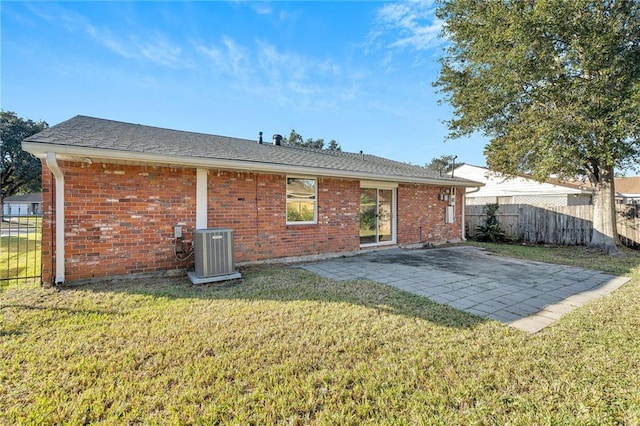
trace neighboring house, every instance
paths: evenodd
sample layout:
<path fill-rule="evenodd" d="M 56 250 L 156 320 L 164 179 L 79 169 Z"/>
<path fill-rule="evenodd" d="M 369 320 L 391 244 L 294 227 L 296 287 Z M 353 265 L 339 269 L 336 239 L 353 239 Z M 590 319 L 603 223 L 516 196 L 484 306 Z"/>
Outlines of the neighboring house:
<path fill-rule="evenodd" d="M 41 215 L 42 211 L 42 194 L 39 193 L 31 194 L 17 195 L 6 197 L 3 201 L 3 217 L 12 216 L 26 216 Z"/>
<path fill-rule="evenodd" d="M 486 168 L 465 164 L 455 168 L 454 176 L 480 182 L 485 185 L 478 190 L 465 195 L 467 205 L 484 205 L 488 203 L 511 204 L 526 204 L 540 207 L 551 206 L 565 206 L 588 205 L 592 204 L 592 191 L 586 188 L 582 188 L 578 185 L 551 183 L 542 183 L 523 176 L 508 178 L 497 172 L 494 172 Z"/>
<path fill-rule="evenodd" d="M 616 204 L 640 204 L 640 176 L 634 176 L 632 177 L 628 177 L 614 178 L 614 183 L 616 194 Z"/>
<path fill-rule="evenodd" d="M 353 252 L 366 247 L 459 241 L 463 238 L 463 209 L 459 208 L 466 187 L 477 187 L 478 183 L 461 178 L 441 177 L 422 168 L 366 154 L 317 150 L 297 147 L 272 144 L 234 138 L 172 130 L 81 116 L 77 116 L 25 139 L 23 149 L 41 158 L 43 165 L 43 210 L 42 281 L 47 283 L 126 274 L 186 269 L 192 267 L 193 259 L 185 261 L 175 256 L 174 226 L 181 226 L 187 241 L 196 229 L 229 228 L 233 230 L 236 261 L 240 263 L 290 257 Z"/>

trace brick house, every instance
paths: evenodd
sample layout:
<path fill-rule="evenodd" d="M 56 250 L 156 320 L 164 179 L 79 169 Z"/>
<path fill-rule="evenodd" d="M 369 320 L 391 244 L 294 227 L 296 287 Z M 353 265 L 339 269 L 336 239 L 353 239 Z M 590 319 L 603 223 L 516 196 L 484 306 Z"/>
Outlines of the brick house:
<path fill-rule="evenodd" d="M 228 228 L 233 230 L 236 262 L 243 263 L 291 257 L 353 252 L 370 247 L 456 241 L 463 239 L 463 194 L 466 187 L 477 187 L 478 183 L 463 179 L 439 176 L 422 168 L 366 154 L 317 150 L 234 138 L 172 130 L 82 116 L 77 116 L 26 139 L 22 148 L 42 159 L 43 168 L 42 186 L 43 192 L 42 281 L 46 284 L 118 275 L 181 271 L 193 267 L 193 259 L 183 260 L 175 256 L 174 226 L 182 226 L 185 239 L 190 240 L 195 229 Z"/>

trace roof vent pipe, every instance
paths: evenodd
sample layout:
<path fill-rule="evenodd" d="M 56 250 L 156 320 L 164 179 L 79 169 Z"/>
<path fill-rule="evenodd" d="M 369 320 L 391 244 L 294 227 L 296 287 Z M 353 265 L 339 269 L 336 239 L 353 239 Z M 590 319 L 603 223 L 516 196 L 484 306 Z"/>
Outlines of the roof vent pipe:
<path fill-rule="evenodd" d="M 361 151 L 359 152 L 361 156 L 361 160 L 364 161 L 364 155 L 363 150 L 359 150 Z"/>
<path fill-rule="evenodd" d="M 455 162 L 458 156 L 456 155 L 452 157 L 452 165 L 451 174 L 451 178 L 454 178 Z"/>
<path fill-rule="evenodd" d="M 263 133 L 261 130 L 259 133 L 259 137 L 258 142 L 259 144 L 263 144 Z"/>
<path fill-rule="evenodd" d="M 282 138 L 283 138 L 282 136 L 278 134 L 274 134 L 273 137 L 273 144 L 277 146 L 281 146 Z"/>

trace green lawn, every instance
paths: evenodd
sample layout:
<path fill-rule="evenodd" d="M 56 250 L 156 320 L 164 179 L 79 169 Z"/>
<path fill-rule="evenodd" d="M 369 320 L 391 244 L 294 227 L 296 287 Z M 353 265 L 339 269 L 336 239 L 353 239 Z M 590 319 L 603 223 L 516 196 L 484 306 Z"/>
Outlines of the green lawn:
<path fill-rule="evenodd" d="M 562 264 L 604 271 L 616 275 L 624 275 L 640 267 L 640 251 L 634 250 L 624 247 L 619 247 L 619 253 L 615 256 L 602 256 L 599 252 L 582 247 L 570 246 L 555 246 L 551 247 L 542 245 L 504 244 L 484 243 L 470 240 L 467 244 L 485 248 L 499 255 L 550 263 Z"/>
<path fill-rule="evenodd" d="M 370 281 L 334 282 L 297 269 L 274 267 L 245 269 L 243 281 L 194 287 L 185 279 L 117 281 L 55 291 L 32 285 L 0 288 L 0 424 L 130 424 L 510 424 L 640 424 L 640 253 L 629 253 L 600 263 L 598 255 L 573 247 L 573 256 L 595 267 L 604 264 L 624 270 L 633 280 L 610 295 L 578 309 L 539 333 L 531 335 L 496 322 L 488 321 Z M 564 259 L 565 249 L 547 249 L 549 258 Z M 539 256 L 538 248 L 530 248 L 533 257 Z"/>
<path fill-rule="evenodd" d="M 11 277 L 27 277 L 40 276 L 41 264 L 41 231 L 42 227 L 40 218 L 28 217 L 30 218 L 15 218 L 11 224 L 4 222 L 0 224 L 0 229 L 8 230 L 12 229 L 15 231 L 19 229 L 23 231 L 22 233 L 9 236 L 4 236 L 0 237 L 0 279 L 5 279 Z M 23 280 L 0 280 L 0 288 Z"/>

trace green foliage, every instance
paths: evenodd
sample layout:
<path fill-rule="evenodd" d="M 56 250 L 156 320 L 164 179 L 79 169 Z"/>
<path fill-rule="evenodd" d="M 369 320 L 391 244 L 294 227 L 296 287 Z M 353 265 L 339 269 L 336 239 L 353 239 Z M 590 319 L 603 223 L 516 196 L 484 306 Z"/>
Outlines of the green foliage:
<path fill-rule="evenodd" d="M 333 138 L 332 140 L 330 140 L 328 145 L 326 149 L 330 151 L 341 151 L 341 148 L 337 141 L 336 142 Z"/>
<path fill-rule="evenodd" d="M 17 116 L 14 112 L 0 111 L 0 167 L 0 200 L 12 195 L 39 191 L 41 187 L 41 164 L 39 160 L 21 149 L 21 143 L 24 139 L 47 128 L 48 124 L 43 121 L 36 123 L 30 119 L 26 120 Z"/>
<path fill-rule="evenodd" d="M 297 202 L 291 201 L 287 201 L 287 222 L 312 222 L 314 219 L 314 207 L 312 203 Z"/>
<path fill-rule="evenodd" d="M 479 241 L 497 242 L 501 242 L 505 240 L 505 233 L 501 228 L 496 214 L 499 207 L 499 203 L 489 203 L 484 206 L 483 211 L 486 214 L 485 225 L 480 225 L 476 228 L 476 232 L 474 238 Z"/>
<path fill-rule="evenodd" d="M 368 231 L 375 230 L 378 222 L 376 215 L 376 205 L 361 208 L 360 215 L 360 229 Z"/>
<path fill-rule="evenodd" d="M 360 199 L 360 227 L 361 231 L 370 231 L 375 230 L 378 223 L 377 214 L 377 207 L 375 195 L 375 191 L 373 194 L 369 191 L 364 191 L 366 192 L 361 192 Z"/>
<path fill-rule="evenodd" d="M 445 21 L 444 34 L 450 42 L 436 86 L 454 108 L 454 118 L 448 122 L 451 139 L 480 131 L 491 138 L 485 152 L 489 168 L 511 175 L 530 173 L 535 179 L 544 180 L 550 175 L 573 176 L 585 172 L 597 191 L 614 193 L 611 184 L 615 168 L 637 167 L 640 162 L 640 27 L 640 1 L 521 1 L 442 0 L 436 15 Z M 597 195 L 596 216 L 605 218 L 602 223 L 616 223 L 613 205 Z M 593 222 L 598 231 L 593 235 L 606 234 L 611 239 L 615 229 L 602 229 L 600 223 Z"/>
<path fill-rule="evenodd" d="M 341 147 L 335 140 L 331 140 L 326 149 L 324 139 L 315 139 L 309 138 L 305 140 L 302 136 L 293 129 L 292 129 L 288 138 L 284 139 L 284 144 L 288 145 L 299 146 L 317 149 L 324 149 L 332 151 L 341 151 Z"/>
<path fill-rule="evenodd" d="M 454 163 L 456 156 L 450 155 L 443 155 L 440 157 L 434 157 L 429 163 L 425 164 L 425 168 L 431 171 L 443 173 L 447 173 L 451 171 L 454 166 Z M 457 167 L 466 163 L 456 163 L 455 166 Z"/>

